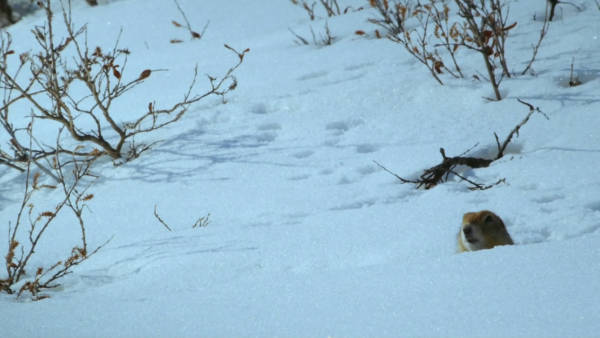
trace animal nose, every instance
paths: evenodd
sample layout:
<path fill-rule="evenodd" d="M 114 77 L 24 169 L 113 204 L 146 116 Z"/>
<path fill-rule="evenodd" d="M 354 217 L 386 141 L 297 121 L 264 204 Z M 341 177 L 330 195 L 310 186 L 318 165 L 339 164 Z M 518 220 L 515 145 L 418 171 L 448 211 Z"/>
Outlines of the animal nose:
<path fill-rule="evenodd" d="M 472 232 L 472 228 L 469 226 L 463 228 L 463 233 L 467 236 L 471 234 Z"/>

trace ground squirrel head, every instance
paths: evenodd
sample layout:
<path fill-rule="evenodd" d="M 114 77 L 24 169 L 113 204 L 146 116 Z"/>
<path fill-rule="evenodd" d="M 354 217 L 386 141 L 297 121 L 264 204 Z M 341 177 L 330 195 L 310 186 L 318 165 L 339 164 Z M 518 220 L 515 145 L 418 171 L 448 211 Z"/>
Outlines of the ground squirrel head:
<path fill-rule="evenodd" d="M 493 248 L 498 245 L 509 245 L 513 244 L 512 239 L 508 233 L 504 224 L 500 217 L 488 210 L 477 212 L 473 212 L 465 213 L 463 217 L 463 221 L 461 229 L 458 235 L 459 248 L 459 252 Z"/>

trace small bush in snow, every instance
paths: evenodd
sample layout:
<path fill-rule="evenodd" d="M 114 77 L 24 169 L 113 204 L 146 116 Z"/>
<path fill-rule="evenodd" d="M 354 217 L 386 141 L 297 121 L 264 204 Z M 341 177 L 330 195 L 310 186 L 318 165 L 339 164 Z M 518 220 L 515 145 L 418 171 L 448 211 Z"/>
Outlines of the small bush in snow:
<path fill-rule="evenodd" d="M 206 227 L 209 225 L 210 221 L 210 213 L 209 213 L 205 216 L 199 217 L 194 223 L 191 228 L 201 228 Z M 173 231 L 172 227 L 158 214 L 157 206 L 155 205 L 154 211 L 154 215 L 155 217 L 163 227 L 169 231 Z"/>
<path fill-rule="evenodd" d="M 383 28 L 387 38 L 402 45 L 410 54 L 427 67 L 434 79 L 443 85 L 440 75 L 446 72 L 457 78 L 465 77 L 457 61 L 456 52 L 462 47 L 479 53 L 483 59 L 488 79 L 492 86 L 496 100 L 502 99 L 499 88 L 502 79 L 513 75 L 509 69 L 506 58 L 506 42 L 510 32 L 518 23 L 508 21 L 508 10 L 503 0 L 455 0 L 459 21 L 449 22 L 450 7 L 445 0 L 429 0 L 424 4 L 407 0 L 391 3 L 387 0 L 370 0 L 370 5 L 377 10 L 379 17 L 370 19 L 370 22 Z M 527 67 L 520 74 L 525 74 L 531 66 L 548 28 L 547 19 L 543 25 L 539 39 L 534 48 L 533 55 Z M 450 57 L 452 63 L 443 61 L 442 50 Z"/>
<path fill-rule="evenodd" d="M 310 45 L 311 43 L 316 46 L 327 46 L 332 45 L 336 38 L 332 35 L 327 22 L 326 21 L 324 28 L 324 32 L 319 34 L 319 37 L 317 37 L 311 26 L 310 29 L 312 40 L 311 41 L 304 37 L 298 34 L 291 29 L 288 30 L 295 36 L 294 42 L 299 45 Z"/>
<path fill-rule="evenodd" d="M 359 9 L 354 9 L 350 6 L 343 8 L 339 6 L 337 0 L 319 0 L 319 1 L 326 13 L 328 17 L 338 16 L 347 13 L 351 11 L 358 11 L 364 9 L 361 7 L 357 8 Z M 301 6 L 305 10 L 311 21 L 315 20 L 316 16 L 315 11 L 316 1 L 314 1 L 309 5 L 306 1 L 302 1 L 301 3 L 297 0 L 290 0 L 294 5 Z"/>
<path fill-rule="evenodd" d="M 38 51 L 33 53 L 25 52 L 19 54 L 11 49 L 11 34 L 3 33 L 0 46 L 0 85 L 4 92 L 0 114 L 0 124 L 10 137 L 10 145 L 13 155 L 0 151 L 0 163 L 10 163 L 12 167 L 22 167 L 23 159 L 30 158 L 38 167 L 42 159 L 59 154 L 68 154 L 82 160 L 90 160 L 106 154 L 118 163 L 130 160 L 149 148 L 147 144 L 135 144 L 135 137 L 141 134 L 150 133 L 178 121 L 187 111 L 191 105 L 209 96 L 220 96 L 225 103 L 225 95 L 236 88 L 237 81 L 233 73 L 241 64 L 249 49 L 239 52 L 230 46 L 224 45 L 237 55 L 237 62 L 220 78 L 208 76 L 209 89 L 200 93 L 194 93 L 198 72 L 197 67 L 190 85 L 180 101 L 168 107 L 159 107 L 152 101 L 145 107 L 139 107 L 137 113 L 115 111 L 114 103 L 128 92 L 151 78 L 156 70 L 146 69 L 132 76 L 126 73 L 129 50 L 118 46 L 119 38 L 112 48 L 89 47 L 87 37 L 87 26 L 75 27 L 72 20 L 69 1 L 63 11 L 62 16 L 67 32 L 66 38 L 60 38 L 54 35 L 56 21 L 49 0 L 38 2 L 46 14 L 46 23 L 33 29 L 34 39 L 38 46 Z M 24 133 L 22 104 L 29 105 L 34 120 L 54 121 L 57 128 L 63 128 L 74 142 L 72 147 L 58 149 L 38 141 L 35 136 L 33 146 L 26 145 L 28 135 Z M 129 116 L 129 120 L 123 120 L 123 116 Z"/>
<path fill-rule="evenodd" d="M 184 20 L 185 24 L 185 26 L 178 22 L 174 20 L 172 22 L 173 25 L 179 28 L 186 28 L 189 33 L 192 39 L 201 39 L 204 35 L 208 26 L 209 22 L 206 23 L 203 28 L 201 32 L 199 34 L 198 32 L 193 30 L 185 12 L 177 1 L 174 1 L 178 10 L 182 16 Z M 171 39 L 171 43 L 179 43 L 183 42 L 182 40 L 178 39 Z"/>
<path fill-rule="evenodd" d="M 27 161 L 24 194 L 20 208 L 13 223 L 9 223 L 8 232 L 8 250 L 5 256 L 6 277 L 0 279 L 0 292 L 15 294 L 19 297 L 28 292 L 33 300 L 39 300 L 49 297 L 40 293 L 45 289 L 50 289 L 59 286 L 58 281 L 71 272 L 72 268 L 86 260 L 97 252 L 103 245 L 90 250 L 87 241 L 83 212 L 89 202 L 95 196 L 87 191 L 96 178 L 90 171 L 92 161 L 79 162 L 74 156 L 69 162 L 61 162 L 60 157 L 55 157 L 53 171 L 59 182 L 58 186 L 52 185 L 40 184 L 40 173 L 33 174 L 32 161 Z M 67 211 L 77 222 L 77 228 L 80 234 L 80 243 L 72 247 L 66 258 L 47 267 L 31 267 L 31 261 L 39 247 L 41 240 L 53 224 L 57 223 L 57 217 Z M 62 197 L 53 208 L 38 210 L 33 201 L 33 196 L 45 190 L 59 190 Z"/>

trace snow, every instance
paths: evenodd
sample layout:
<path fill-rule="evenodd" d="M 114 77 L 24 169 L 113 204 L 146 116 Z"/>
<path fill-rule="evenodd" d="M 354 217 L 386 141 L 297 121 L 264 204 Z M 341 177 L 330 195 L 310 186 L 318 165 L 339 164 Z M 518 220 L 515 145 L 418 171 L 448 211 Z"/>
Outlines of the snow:
<path fill-rule="evenodd" d="M 289 28 L 306 37 L 323 29 L 323 17 L 311 22 L 305 12 L 288 1 L 249 1 L 205 2 L 178 0 L 197 31 L 210 21 L 204 38 L 190 42 L 186 31 L 172 26 L 171 20 L 182 21 L 173 2 L 154 0 L 103 1 L 96 9 L 75 2 L 74 17 L 78 23 L 89 23 L 89 42 L 110 48 L 122 27 L 121 46 L 131 49 L 127 74 L 134 77 L 146 68 L 163 68 L 114 107 L 121 118 L 136 116 L 151 100 L 165 106 L 180 99 L 190 83 L 195 63 L 203 73 L 222 75 L 238 58 L 223 47 L 224 42 L 239 50 L 252 49 L 236 73 L 240 84 L 223 105 L 216 96 L 199 102 L 177 123 L 138 140 L 159 143 L 136 160 L 115 168 L 108 158 L 98 162 L 94 170 L 102 176 L 91 189 L 95 196 L 85 216 L 89 246 L 111 242 L 62 280 L 61 288 L 44 293 L 51 297 L 37 302 L 0 294 L 0 329 L 12 337 L 361 336 L 596 336 L 600 330 L 600 179 L 597 174 L 600 161 L 600 19 L 600 12 L 591 1 L 574 1 L 583 11 L 561 4 L 533 67 L 535 73 L 503 80 L 500 88 L 506 99 L 491 103 L 491 85 L 471 79 L 485 70 L 479 56 L 466 51 L 458 52 L 468 78 L 455 80 L 444 74 L 442 87 L 402 47 L 387 40 L 356 36 L 355 30 L 374 31 L 366 20 L 376 14 L 369 9 L 327 19 L 336 43 L 324 47 L 295 45 Z M 375 160 L 403 177 L 415 177 L 441 160 L 440 146 L 452 157 L 474 147 L 470 156 L 495 153 L 494 131 L 502 140 L 529 111 L 517 98 L 530 102 L 548 115 L 534 114 L 513 141 L 507 155 L 487 168 L 463 171 L 470 179 L 491 184 L 505 177 L 506 183 L 484 191 L 469 191 L 457 178 L 427 191 L 403 184 L 374 164 Z M 516 245 L 460 254 L 456 254 L 456 236 L 464 212 L 491 209 L 503 218 Z M 542 23 L 543 1 L 509 1 L 512 19 L 519 22 L 508 42 L 508 62 L 516 70 L 525 67 Z M 31 266 L 48 266 L 68 255 L 78 238 L 74 222 L 65 216 L 45 237 Z M 24 175 L 0 166 L 0 217 L 4 233 L 19 209 Z M 10 28 L 17 53 L 34 48 L 30 28 L 44 21 L 40 13 L 32 13 Z M 571 59 L 582 86 L 568 87 Z M 210 213 L 208 227 L 191 229 L 195 220 Z M 174 231 L 169 232 L 153 217 L 154 206 Z M 60 194 L 47 192 L 40 198 L 50 205 Z M 348 1 L 355 9 L 368 2 Z M 168 43 L 175 37 L 186 41 L 180 44 Z M 0 252 L 6 252 L 6 241 L 0 241 Z"/>

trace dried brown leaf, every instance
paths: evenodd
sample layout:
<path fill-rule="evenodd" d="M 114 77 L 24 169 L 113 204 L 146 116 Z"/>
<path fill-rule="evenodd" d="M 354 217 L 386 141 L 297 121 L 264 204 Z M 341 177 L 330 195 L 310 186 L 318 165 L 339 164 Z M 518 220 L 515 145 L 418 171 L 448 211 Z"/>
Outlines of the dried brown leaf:
<path fill-rule="evenodd" d="M 138 79 L 138 80 L 142 80 L 148 78 L 151 74 L 151 70 L 149 69 L 144 69 L 146 70 L 142 71 Z"/>
<path fill-rule="evenodd" d="M 116 67 L 113 67 L 113 74 L 117 79 L 121 79 L 121 74 L 117 69 Z"/>

